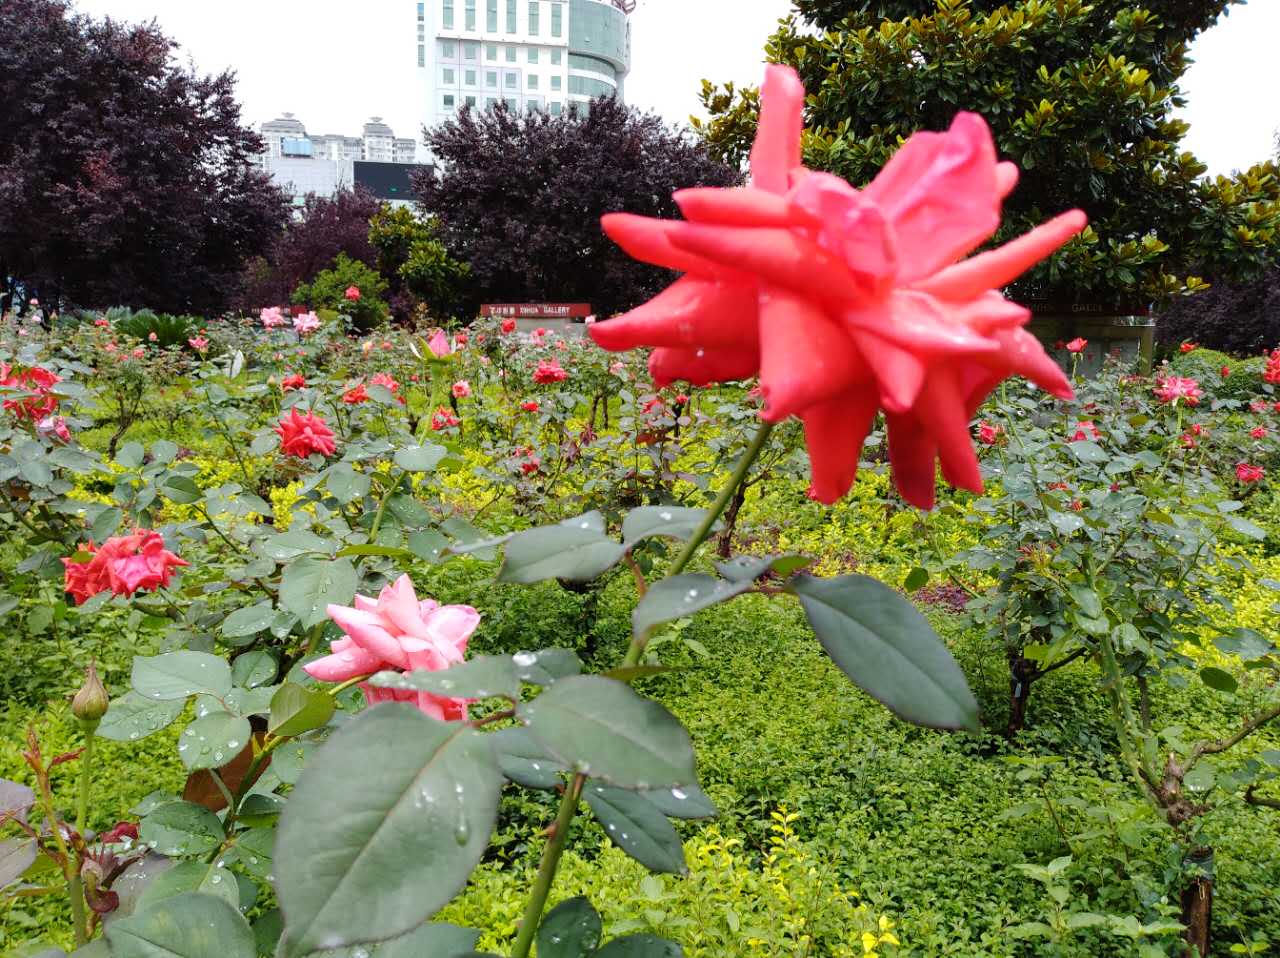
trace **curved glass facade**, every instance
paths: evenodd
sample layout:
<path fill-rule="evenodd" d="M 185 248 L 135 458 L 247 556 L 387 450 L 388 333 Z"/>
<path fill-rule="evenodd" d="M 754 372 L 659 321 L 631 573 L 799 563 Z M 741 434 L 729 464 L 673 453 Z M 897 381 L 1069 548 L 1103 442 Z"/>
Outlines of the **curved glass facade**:
<path fill-rule="evenodd" d="M 570 53 L 568 64 L 571 70 L 589 71 L 607 76 L 617 82 L 618 72 L 610 62 L 594 57 Z"/>
<path fill-rule="evenodd" d="M 616 87 L 602 80 L 574 75 L 569 76 L 569 93 L 573 95 L 586 96 L 594 99 L 600 96 L 617 96 L 617 91 Z"/>
<path fill-rule="evenodd" d="M 571 53 L 592 56 L 609 61 L 619 71 L 625 73 L 629 71 L 629 40 L 627 15 L 609 3 L 603 3 L 598 0 L 571 0 L 569 24 L 569 48 Z"/>

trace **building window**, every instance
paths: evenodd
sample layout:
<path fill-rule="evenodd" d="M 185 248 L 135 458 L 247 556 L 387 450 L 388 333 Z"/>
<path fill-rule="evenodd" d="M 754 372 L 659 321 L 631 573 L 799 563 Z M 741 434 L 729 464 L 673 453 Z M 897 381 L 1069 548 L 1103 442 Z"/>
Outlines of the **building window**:
<path fill-rule="evenodd" d="M 494 108 L 498 102 L 497 98 L 491 97 L 486 97 L 485 102 L 486 109 Z"/>
<path fill-rule="evenodd" d="M 486 87 L 496 89 L 498 85 L 498 75 L 497 71 L 486 71 Z"/>
<path fill-rule="evenodd" d="M 551 89 L 554 91 L 560 91 L 562 88 L 562 77 L 559 75 L 553 75 L 551 78 Z"/>
<path fill-rule="evenodd" d="M 536 47 L 532 47 L 528 49 L 528 63 L 533 64 L 539 63 L 539 49 Z"/>
<path fill-rule="evenodd" d="M 551 51 L 551 63 L 554 65 L 562 65 L 562 50 L 558 48 L 553 48 Z"/>
<path fill-rule="evenodd" d="M 517 8 L 516 4 L 517 0 L 506 0 L 506 32 L 510 34 L 515 34 L 518 32 L 517 19 Z"/>
<path fill-rule="evenodd" d="M 498 0 L 487 0 L 486 7 L 486 31 L 490 33 L 496 33 L 498 29 Z"/>
<path fill-rule="evenodd" d="M 478 59 L 479 53 L 479 44 L 474 42 L 464 42 L 462 45 L 464 59 L 474 61 Z"/>
<path fill-rule="evenodd" d="M 468 87 L 477 87 L 477 71 L 475 70 L 469 69 L 464 72 L 464 85 Z"/>
<path fill-rule="evenodd" d="M 469 95 L 465 97 L 465 102 L 466 106 L 473 108 L 477 107 L 477 97 L 473 95 Z"/>
<path fill-rule="evenodd" d="M 497 61 L 498 57 L 498 46 L 495 44 L 486 44 L 486 60 L 491 61 Z"/>
<path fill-rule="evenodd" d="M 417 5 L 417 18 L 419 22 L 425 22 L 425 3 L 420 1 Z"/>
<path fill-rule="evenodd" d="M 474 32 L 477 28 L 477 19 L 476 4 L 477 0 L 465 0 L 465 30 Z"/>
<path fill-rule="evenodd" d="M 558 38 L 563 36 L 563 3 L 553 2 L 551 10 L 551 33 L 552 37 Z"/>
<path fill-rule="evenodd" d="M 505 50 L 505 57 L 507 62 L 512 63 L 517 63 L 517 47 L 513 46 L 508 46 Z"/>
<path fill-rule="evenodd" d="M 563 108 L 561 101 L 552 101 L 550 104 L 550 113 L 553 115 L 561 115 Z"/>
<path fill-rule="evenodd" d="M 442 25 L 443 29 L 453 29 L 454 25 L 454 0 L 442 0 Z"/>
<path fill-rule="evenodd" d="M 514 113 L 518 111 L 518 100 L 515 98 L 504 98 L 504 102 L 509 110 Z"/>
<path fill-rule="evenodd" d="M 418 48 L 418 67 L 422 68 L 425 67 L 425 61 L 426 57 L 425 50 L 425 45 L 419 43 Z"/>
<path fill-rule="evenodd" d="M 519 74 L 512 71 L 506 71 L 504 78 L 505 87 L 509 89 L 519 89 Z"/>
<path fill-rule="evenodd" d="M 450 110 L 454 109 L 455 99 L 452 94 L 445 94 L 443 97 L 443 104 L 445 109 Z"/>
<path fill-rule="evenodd" d="M 540 27 L 540 5 L 539 0 L 530 0 L 528 11 L 528 34 L 532 36 L 538 36 Z"/>
<path fill-rule="evenodd" d="M 538 76 L 531 73 L 528 77 L 528 89 L 533 90 L 538 89 Z"/>
<path fill-rule="evenodd" d="M 444 68 L 442 71 L 442 83 L 449 85 L 453 85 L 455 82 L 455 70 L 448 68 Z"/>
<path fill-rule="evenodd" d="M 441 57 L 447 59 L 456 59 L 455 45 L 452 41 L 442 40 L 439 45 L 440 53 Z"/>

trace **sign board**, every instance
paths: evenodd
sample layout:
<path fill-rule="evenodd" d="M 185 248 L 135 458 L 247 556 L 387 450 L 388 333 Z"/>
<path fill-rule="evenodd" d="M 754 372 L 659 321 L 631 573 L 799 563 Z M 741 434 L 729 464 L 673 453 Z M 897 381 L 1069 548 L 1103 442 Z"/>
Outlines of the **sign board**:
<path fill-rule="evenodd" d="M 1147 316 L 1151 314 L 1150 305 L 1091 302 L 1060 302 L 1037 300 L 1019 300 L 1018 304 L 1030 309 L 1034 315 L 1071 316 L 1087 317 L 1092 316 Z"/>
<path fill-rule="evenodd" d="M 482 304 L 480 316 L 525 319 L 561 319 L 584 318 L 592 314 L 591 305 L 586 303 L 520 303 L 516 304 Z"/>

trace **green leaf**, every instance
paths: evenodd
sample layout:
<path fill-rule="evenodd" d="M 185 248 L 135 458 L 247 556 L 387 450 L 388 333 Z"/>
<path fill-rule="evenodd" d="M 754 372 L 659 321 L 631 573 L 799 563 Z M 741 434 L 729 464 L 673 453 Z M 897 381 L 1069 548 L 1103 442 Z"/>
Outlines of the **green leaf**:
<path fill-rule="evenodd" d="M 222 864 L 199 861 L 182 861 L 156 876 L 144 889 L 135 906 L 135 913 L 140 913 L 164 900 L 184 893 L 199 892 L 221 899 L 234 907 L 238 906 L 239 896 L 234 874 Z"/>
<path fill-rule="evenodd" d="M 358 580 L 357 570 L 348 558 L 328 560 L 311 557 L 300 557 L 286 566 L 282 578 L 279 593 L 281 606 L 298 616 L 303 628 L 313 627 L 326 619 L 326 608 L 328 604 L 351 605 Z"/>
<path fill-rule="evenodd" d="M 258 827 L 241 832 L 235 836 L 235 842 L 227 856 L 228 861 L 238 863 L 247 873 L 260 880 L 268 880 L 273 874 L 273 859 L 276 836 L 276 828 Z"/>
<path fill-rule="evenodd" d="M 1234 531 L 1254 540 L 1261 541 L 1266 539 L 1266 531 L 1256 524 L 1240 516 L 1230 514 L 1227 518 L 1227 523 Z"/>
<path fill-rule="evenodd" d="M 402 690 L 424 691 L 445 697 L 479 699 L 499 697 L 519 701 L 521 687 L 514 663 L 510 656 L 480 656 L 440 671 L 413 670 L 405 673 L 389 671 L 380 672 L 370 678 L 369 683 L 374 686 Z"/>
<path fill-rule="evenodd" d="M 247 717 L 254 715 L 269 715 L 272 700 L 279 686 L 266 686 L 251 689 L 233 688 L 223 700 L 226 710 L 236 715 Z"/>
<path fill-rule="evenodd" d="M 685 820 L 693 820 L 714 818 L 718 816 L 718 809 L 697 783 L 679 788 L 650 790 L 639 793 L 653 804 L 667 817 Z"/>
<path fill-rule="evenodd" d="M 1251 661 L 1266 657 L 1276 651 L 1276 647 L 1260 633 L 1248 628 L 1238 628 L 1214 639 L 1214 645 L 1225 654 L 1236 655 L 1244 661 Z"/>
<path fill-rule="evenodd" d="M 253 605 L 235 610 L 223 620 L 221 631 L 223 635 L 231 638 L 250 636 L 267 629 L 275 617 L 275 610 L 271 600 L 266 600 Z"/>
<path fill-rule="evenodd" d="M 600 917 L 586 897 L 575 897 L 560 903 L 547 914 L 537 932 L 536 945 L 538 958 L 589 958 L 594 954 L 602 936 L 603 929 Z"/>
<path fill-rule="evenodd" d="M 632 612 L 632 628 L 637 635 L 650 631 L 656 625 L 686 617 L 748 591 L 752 588 L 752 581 L 732 582 L 701 573 L 677 575 L 654 583 Z"/>
<path fill-rule="evenodd" d="M 1213 766 L 1206 762 L 1199 762 L 1184 776 L 1183 783 L 1188 789 L 1198 792 L 1207 792 L 1214 786 L 1217 776 Z"/>
<path fill-rule="evenodd" d="M 794 572 L 813 562 L 809 557 L 793 554 L 758 557 L 745 556 L 733 558 L 725 562 L 716 563 L 716 568 L 725 578 L 735 582 L 752 582 L 769 572 L 785 578 Z"/>
<path fill-rule="evenodd" d="M 276 853 L 277 893 L 286 918 L 286 955 L 302 956 L 320 948 L 334 948 L 404 934 L 442 908 L 462 888 L 488 843 L 503 781 L 487 737 L 462 723 L 442 723 L 402 703 L 384 703 L 372 708 L 331 736 L 309 761 L 281 817 Z"/>
<path fill-rule="evenodd" d="M 112 701 L 108 710 L 97 729 L 97 734 L 112 741 L 135 741 L 167 727 L 184 711 L 186 699 L 160 700 L 150 700 L 131 690 L 123 696 Z"/>
<path fill-rule="evenodd" d="M 419 558 L 433 564 L 440 561 L 443 553 L 450 545 L 450 540 L 436 530 L 423 530 L 412 533 L 408 538 L 408 546 L 410 551 Z"/>
<path fill-rule="evenodd" d="M 339 503 L 346 505 L 368 494 L 371 488 L 371 479 L 367 474 L 356 472 L 350 463 L 341 462 L 333 464 L 325 473 L 325 485 L 330 493 Z"/>
<path fill-rule="evenodd" d="M 645 538 L 656 536 L 663 536 L 685 541 L 691 538 L 706 517 L 706 509 L 660 506 L 643 506 L 631 510 L 623 520 L 622 537 L 628 547 Z"/>
<path fill-rule="evenodd" d="M 558 648 L 552 648 L 534 652 L 520 651 L 511 658 L 517 669 L 517 674 L 521 681 L 540 686 L 549 686 L 559 679 L 581 674 L 582 664 L 576 653 L 571 650 Z"/>
<path fill-rule="evenodd" d="M 184 766 L 189 770 L 219 768 L 233 760 L 249 741 L 252 731 L 248 719 L 226 712 L 212 712 L 192 722 L 179 737 L 177 749 Z"/>
<path fill-rule="evenodd" d="M 669 941 L 650 934 L 639 934 L 612 940 L 597 952 L 595 958 L 683 958 L 684 952 L 678 944 Z"/>
<path fill-rule="evenodd" d="M 1080 440 L 1068 443 L 1068 446 L 1077 459 L 1084 463 L 1098 464 L 1107 462 L 1110 457 L 1098 444 L 1090 440 Z"/>
<path fill-rule="evenodd" d="M 151 450 L 153 462 L 160 464 L 167 464 L 173 461 L 177 456 L 180 450 L 179 446 L 171 441 L 163 439 L 152 442 Z"/>
<path fill-rule="evenodd" d="M 447 454 L 448 450 L 444 446 L 430 444 L 402 448 L 395 453 L 394 460 L 399 467 L 410 472 L 427 472 L 433 470 Z"/>
<path fill-rule="evenodd" d="M 516 707 L 518 716 L 526 723 L 532 736 L 561 761 L 578 772 L 624 788 L 642 789 L 685 786 L 696 783 L 694 751 L 687 731 L 671 713 L 658 703 L 643 698 L 622 683 L 596 676 L 574 676 L 558 681 L 533 701 Z"/>
<path fill-rule="evenodd" d="M 345 547 L 337 553 L 337 557 L 372 556 L 394 558 L 402 560 L 411 560 L 415 554 L 406 549 L 395 547 L 364 544 L 366 545 L 354 545 Z"/>
<path fill-rule="evenodd" d="M 512 781 L 527 788 L 547 790 L 552 789 L 563 783 L 563 773 L 568 770 L 561 762 L 547 753 L 547 749 L 535 740 L 524 727 L 502 729 L 492 735 L 492 743 L 499 767 L 504 775 Z"/>
<path fill-rule="evenodd" d="M 899 716 L 914 723 L 939 728 L 961 728 L 978 731 L 978 706 L 956 662 L 921 614 L 900 594 L 871 578 L 857 574 L 828 579 L 800 576 L 788 586 L 798 597 L 818 638 L 837 666 L 859 686 Z"/>
<path fill-rule="evenodd" d="M 0 840 L 0 888 L 18 880 L 36 860 L 38 854 L 35 840 L 31 838 L 11 838 Z"/>
<path fill-rule="evenodd" d="M 293 682 L 285 681 L 276 692 L 271 700 L 268 733 L 278 737 L 292 737 L 325 725 L 335 712 L 334 697 L 324 692 L 308 688 Z"/>
<path fill-rule="evenodd" d="M 202 893 L 190 892 L 165 899 L 153 907 L 108 925 L 105 934 L 113 958 L 256 958 L 256 948 L 253 934 L 248 924 L 235 908 L 221 899 Z"/>
<path fill-rule="evenodd" d="M 603 516 L 598 512 L 591 512 L 555 525 L 538 528 L 517 534 L 507 542 L 503 563 L 498 576 L 498 581 L 525 584 L 556 578 L 571 581 L 588 581 L 595 578 L 618 562 L 626 552 L 625 547 L 605 536 Z"/>
<path fill-rule="evenodd" d="M 127 469 L 135 469 L 142 465 L 145 455 L 145 449 L 139 442 L 129 441 L 119 448 L 115 457 L 116 462 Z"/>
<path fill-rule="evenodd" d="M 203 499 L 204 493 L 192 478 L 181 475 L 170 475 L 158 487 L 159 491 L 167 498 L 175 503 L 184 504 L 194 503 Z"/>
<path fill-rule="evenodd" d="M 301 525 L 296 525 L 285 532 L 265 539 L 258 548 L 263 555 L 276 561 L 289 561 L 310 553 L 329 555 L 334 551 L 335 543 L 319 537 Z"/>
<path fill-rule="evenodd" d="M 104 508 L 94 519 L 91 528 L 91 537 L 98 542 L 102 542 L 114 534 L 123 519 L 123 511 L 114 507 Z"/>
<path fill-rule="evenodd" d="M 1070 594 L 1083 615 L 1094 619 L 1103 617 L 1103 607 L 1100 599 L 1094 590 L 1082 584 L 1074 583 L 1069 586 Z"/>
<path fill-rule="evenodd" d="M 460 958 L 471 953 L 481 935 L 478 931 L 444 923 L 434 923 L 423 925 L 405 935 L 385 941 L 320 953 L 316 958 Z"/>
<path fill-rule="evenodd" d="M 1228 693 L 1235 693 L 1238 689 L 1238 682 L 1230 673 L 1215 667 L 1205 667 L 1200 670 L 1200 677 L 1205 685 L 1217 691 Z"/>
<path fill-rule="evenodd" d="M 636 792 L 596 784 L 589 782 L 583 792 L 583 796 L 613 843 L 637 861 L 652 871 L 662 873 L 685 874 L 688 871 L 680 838 L 664 814 L 650 801 Z"/>
<path fill-rule="evenodd" d="M 134 657 L 132 669 L 132 684 L 135 691 L 146 698 L 156 700 L 180 700 L 194 694 L 207 694 L 221 699 L 232 687 L 230 665 L 221 658 L 207 653 L 191 651 L 176 651 L 152 657 Z"/>
<path fill-rule="evenodd" d="M 143 818 L 140 829 L 140 840 L 159 854 L 171 856 L 205 855 L 219 846 L 223 838 L 222 824 L 214 813 L 200 805 L 184 801 L 165 803 Z"/>
<path fill-rule="evenodd" d="M 232 680 L 235 686 L 250 688 L 271 684 L 278 674 L 279 667 L 276 657 L 270 652 L 263 650 L 255 650 L 240 655 L 232 662 Z"/>

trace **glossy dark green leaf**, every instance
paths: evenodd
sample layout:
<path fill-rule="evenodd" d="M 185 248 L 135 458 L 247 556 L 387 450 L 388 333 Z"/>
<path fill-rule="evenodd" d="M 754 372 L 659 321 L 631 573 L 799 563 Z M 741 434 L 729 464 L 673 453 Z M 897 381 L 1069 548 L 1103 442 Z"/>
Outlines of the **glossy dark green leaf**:
<path fill-rule="evenodd" d="M 520 697 L 521 685 L 514 662 L 510 656 L 479 656 L 444 670 L 438 671 L 415 670 L 407 672 L 384 671 L 376 674 L 368 680 L 372 686 L 402 690 L 423 691 L 446 697 L 481 699 L 499 697 L 517 701 Z"/>
<path fill-rule="evenodd" d="M 1226 522 L 1234 531 L 1251 539 L 1261 541 L 1266 539 L 1267 533 L 1262 527 L 1238 515 L 1229 515 Z"/>
<path fill-rule="evenodd" d="M 221 631 L 225 637 L 240 637 L 253 635 L 266 629 L 271 625 L 276 613 L 273 603 L 269 599 L 256 604 L 235 610 L 223 620 Z"/>
<path fill-rule="evenodd" d="M 580 674 L 582 670 L 582 663 L 576 653 L 568 649 L 552 648 L 531 652 L 525 651 L 517 652 L 512 658 L 517 670 L 517 674 L 521 681 L 540 686 L 548 686 L 561 679 Z"/>
<path fill-rule="evenodd" d="M 622 529 L 623 540 L 628 547 L 645 538 L 656 536 L 662 536 L 687 541 L 706 518 L 706 509 L 663 506 L 642 506 L 632 510 L 624 517 Z"/>
<path fill-rule="evenodd" d="M 864 690 L 905 720 L 932 727 L 978 730 L 978 711 L 976 702 L 959 667 L 927 621 L 903 596 L 872 578 L 854 574 L 827 580 L 801 575 L 789 587 L 798 596 L 817 637 L 839 668 Z"/>
<path fill-rule="evenodd" d="M 193 479 L 180 475 L 169 475 L 159 487 L 159 491 L 168 499 L 178 504 L 188 504 L 200 501 L 204 496 L 203 492 Z"/>
<path fill-rule="evenodd" d="M 929 580 L 929 574 L 927 570 L 921 567 L 915 567 L 909 572 L 904 581 L 903 585 L 906 590 L 910 592 L 915 592 L 927 585 Z"/>
<path fill-rule="evenodd" d="M 305 556 L 289 562 L 283 573 L 279 593 L 280 602 L 283 607 L 296 615 L 305 628 L 313 627 L 326 619 L 326 608 L 328 604 L 351 605 L 358 580 L 356 569 L 349 559 L 341 558 L 330 560 Z"/>
<path fill-rule="evenodd" d="M 564 782 L 565 765 L 549 754 L 547 749 L 533 738 L 525 728 L 514 727 L 500 730 L 492 735 L 492 743 L 499 766 L 505 776 L 514 782 L 528 788 L 547 790 L 553 789 Z"/>
<path fill-rule="evenodd" d="M 276 692 L 271 701 L 268 731 L 277 737 L 291 737 L 321 727 L 327 723 L 335 711 L 334 697 L 317 689 L 308 688 L 293 682 L 284 682 Z"/>
<path fill-rule="evenodd" d="M 141 820 L 140 840 L 161 855 L 182 856 L 206 854 L 219 846 L 223 838 L 222 824 L 214 813 L 200 805 L 184 801 L 178 801 L 162 805 Z"/>
<path fill-rule="evenodd" d="M 183 711 L 186 704 L 185 698 L 166 700 L 154 700 L 145 698 L 137 692 L 131 691 L 113 701 L 97 729 L 97 735 L 116 741 L 136 741 L 169 726 Z"/>
<path fill-rule="evenodd" d="M 1079 440 L 1068 444 L 1071 451 L 1077 459 L 1084 463 L 1097 464 L 1108 462 L 1110 456 L 1101 446 L 1090 440 Z"/>
<path fill-rule="evenodd" d="M 724 578 L 736 582 L 752 582 L 769 572 L 784 577 L 813 562 L 809 557 L 793 554 L 758 557 L 750 556 L 736 557 L 726 561 L 716 563 L 716 568 Z"/>
<path fill-rule="evenodd" d="M 254 936 L 247 922 L 234 907 L 221 899 L 207 894 L 188 892 L 164 900 L 152 907 L 116 921 L 107 926 L 105 934 L 113 958 L 255 958 L 256 951 Z"/>
<path fill-rule="evenodd" d="M 232 681 L 235 686 L 249 689 L 272 684 L 277 676 L 279 667 L 275 654 L 265 650 L 254 650 L 238 656 L 232 663 Z"/>
<path fill-rule="evenodd" d="M 167 701 L 184 699 L 195 694 L 206 694 L 221 698 L 232 688 L 230 666 L 224 659 L 204 652 L 188 651 L 177 651 L 155 656 L 137 656 L 132 660 L 132 688 L 146 699 Z"/>
<path fill-rule="evenodd" d="M 561 761 L 574 770 L 624 788 L 645 789 L 691 785 L 697 781 L 693 748 L 687 731 L 669 711 L 657 703 L 639 696 L 625 684 L 598 676 L 576 676 L 560 680 L 532 701 L 517 707 L 517 714 L 525 721 L 532 736 Z"/>
<path fill-rule="evenodd" d="M 301 525 L 297 525 L 285 532 L 266 539 L 256 548 L 268 558 L 281 562 L 290 561 L 306 554 L 319 554 L 330 555 L 334 550 L 336 544 L 331 541 L 320 537 Z"/>
<path fill-rule="evenodd" d="M 427 472 L 433 470 L 447 454 L 447 449 L 442 446 L 430 444 L 399 448 L 394 457 L 395 464 L 408 472 Z"/>
<path fill-rule="evenodd" d="M 1217 691 L 1228 693 L 1235 693 L 1238 689 L 1238 682 L 1230 673 L 1215 667 L 1205 667 L 1200 670 L 1200 677 L 1204 684 Z"/>
<path fill-rule="evenodd" d="M 423 530 L 412 533 L 408 539 L 409 550 L 417 557 L 431 563 L 439 562 L 445 550 L 449 548 L 450 543 L 449 539 L 436 530 Z"/>
<path fill-rule="evenodd" d="M 1266 638 L 1254 630 L 1245 628 L 1238 628 L 1214 639 L 1214 645 L 1224 653 L 1237 656 L 1245 661 L 1252 661 L 1268 656 L 1276 651 L 1276 647 Z"/>
<path fill-rule="evenodd" d="M 479 938 L 480 932 L 445 923 L 424 924 L 404 935 L 385 941 L 318 953 L 315 958 L 461 958 L 472 951 Z"/>
<path fill-rule="evenodd" d="M 441 723 L 402 703 L 385 703 L 372 708 L 333 734 L 308 762 L 281 817 L 276 852 L 277 893 L 286 918 L 286 954 L 300 956 L 322 948 L 336 948 L 403 935 L 445 906 L 462 887 L 488 844 L 503 780 L 487 737 L 463 723 Z"/>
<path fill-rule="evenodd" d="M 36 860 L 38 854 L 34 838 L 9 838 L 0 840 L 0 888 L 18 880 Z"/>
<path fill-rule="evenodd" d="M 647 934 L 639 934 L 612 940 L 597 952 L 595 958 L 683 958 L 684 953 L 679 944 Z"/>
<path fill-rule="evenodd" d="M 200 860 L 189 860 L 178 862 L 158 875 L 146 886 L 136 904 L 135 911 L 140 913 L 167 899 L 190 892 L 199 892 L 221 899 L 233 907 L 238 907 L 239 896 L 234 874 L 222 864 Z"/>
<path fill-rule="evenodd" d="M 185 728 L 179 736 L 177 748 L 180 759 L 188 770 L 219 768 L 233 760 L 249 741 L 252 732 L 249 721 L 245 718 L 225 711 L 216 711 L 197 719 Z"/>
<path fill-rule="evenodd" d="M 744 593 L 752 588 L 752 581 L 733 582 L 701 573 L 679 575 L 658 581 L 649 588 L 632 613 L 632 628 L 637 635 L 648 631 L 657 625 L 683 618 Z"/>
<path fill-rule="evenodd" d="M 591 512 L 555 525 L 542 527 L 517 534 L 508 541 L 502 566 L 498 576 L 499 581 L 526 584 L 556 578 L 571 581 L 588 581 L 595 578 L 621 560 L 625 552 L 625 547 L 606 536 L 603 517 L 599 512 Z"/>
<path fill-rule="evenodd" d="M 577 897 L 561 902 L 544 917 L 537 933 L 536 942 L 538 958 L 589 958 L 594 954 L 602 936 L 603 928 L 599 914 L 585 897 Z"/>
<path fill-rule="evenodd" d="M 653 804 L 664 814 L 670 818 L 693 820 L 714 818 L 718 816 L 717 808 L 700 786 L 695 784 L 673 789 L 658 789 L 645 791 L 640 794 Z"/>
<path fill-rule="evenodd" d="M 583 789 L 583 796 L 611 840 L 627 854 L 654 872 L 684 874 L 687 870 L 682 844 L 679 837 L 665 815 L 649 800 L 638 793 L 591 782 Z"/>

